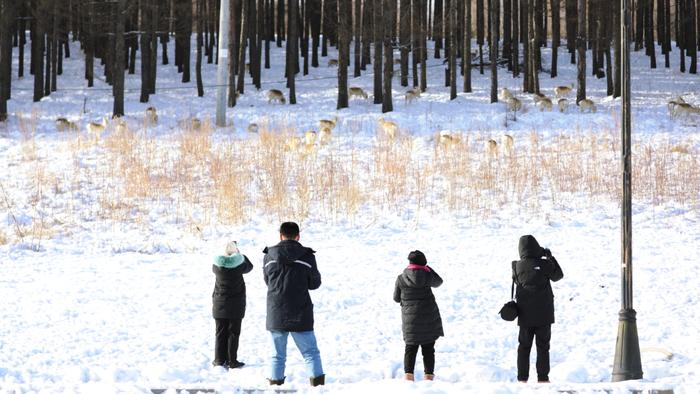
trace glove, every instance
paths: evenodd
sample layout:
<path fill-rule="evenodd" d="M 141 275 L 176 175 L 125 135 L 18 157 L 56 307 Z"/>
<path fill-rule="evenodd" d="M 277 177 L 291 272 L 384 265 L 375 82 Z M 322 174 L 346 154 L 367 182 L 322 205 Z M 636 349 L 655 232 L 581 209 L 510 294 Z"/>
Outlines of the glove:
<path fill-rule="evenodd" d="M 544 247 L 543 252 L 545 257 L 549 259 L 550 258 L 552 257 L 552 254 L 550 250 L 551 249 L 545 248 Z"/>

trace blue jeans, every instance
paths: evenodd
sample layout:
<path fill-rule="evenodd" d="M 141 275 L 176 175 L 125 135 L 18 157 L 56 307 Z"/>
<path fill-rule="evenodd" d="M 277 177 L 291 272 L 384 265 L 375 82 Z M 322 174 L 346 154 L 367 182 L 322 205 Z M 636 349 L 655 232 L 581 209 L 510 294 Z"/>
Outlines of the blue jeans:
<path fill-rule="evenodd" d="M 272 361 L 270 379 L 275 380 L 280 380 L 284 379 L 284 375 L 286 359 L 286 352 L 288 336 L 290 334 L 301 353 L 305 361 L 309 377 L 314 378 L 324 374 L 321 361 L 320 355 L 315 336 L 314 331 L 297 332 L 279 331 L 270 331 L 274 352 L 272 356 Z"/>

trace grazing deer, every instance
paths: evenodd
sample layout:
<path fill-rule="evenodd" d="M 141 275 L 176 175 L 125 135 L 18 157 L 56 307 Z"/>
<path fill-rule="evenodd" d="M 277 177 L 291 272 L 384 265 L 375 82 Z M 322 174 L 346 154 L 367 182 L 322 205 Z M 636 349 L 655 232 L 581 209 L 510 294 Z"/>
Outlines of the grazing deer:
<path fill-rule="evenodd" d="M 522 109 L 522 101 L 515 97 L 511 97 L 511 98 L 507 100 L 507 109 L 510 111 L 514 112 L 521 111 Z"/>
<path fill-rule="evenodd" d="M 327 127 L 323 127 L 320 129 L 319 136 L 319 142 L 321 145 L 325 145 L 329 142 L 330 142 L 332 131 L 332 129 Z"/>
<path fill-rule="evenodd" d="M 285 150 L 288 151 L 297 151 L 302 144 L 302 139 L 299 137 L 290 137 L 286 140 L 285 145 Z"/>
<path fill-rule="evenodd" d="M 586 109 L 590 112 L 595 113 L 596 111 L 596 106 L 594 102 L 592 100 L 588 99 L 583 99 L 576 103 L 580 108 L 580 112 L 582 112 L 583 113 Z"/>
<path fill-rule="evenodd" d="M 329 59 L 328 62 L 328 67 L 338 66 L 338 60 L 336 59 Z"/>
<path fill-rule="evenodd" d="M 667 105 L 668 107 L 669 114 L 671 118 L 675 117 L 675 108 L 678 104 L 685 103 L 687 102 L 680 96 L 678 98 L 672 99 L 669 100 Z"/>
<path fill-rule="evenodd" d="M 449 148 L 459 144 L 460 140 L 461 140 L 459 136 L 453 135 L 450 131 L 446 130 L 443 130 L 439 132 L 438 143 L 442 146 Z"/>
<path fill-rule="evenodd" d="M 490 158 L 494 158 L 498 157 L 499 151 L 498 144 L 495 140 L 491 139 L 489 139 L 486 144 L 486 152 L 488 157 Z"/>
<path fill-rule="evenodd" d="M 361 97 L 364 99 L 368 99 L 368 96 L 366 92 L 360 87 L 350 87 L 349 90 L 349 98 L 355 97 Z"/>
<path fill-rule="evenodd" d="M 510 99 L 514 97 L 513 93 L 507 88 L 502 88 L 499 95 L 499 99 L 502 101 L 506 102 Z"/>
<path fill-rule="evenodd" d="M 412 89 L 408 90 L 405 94 L 405 98 L 406 104 L 407 104 L 420 97 L 421 96 L 421 92 L 420 88 L 416 87 Z"/>
<path fill-rule="evenodd" d="M 568 100 L 564 98 L 562 98 L 558 100 L 558 106 L 559 110 L 561 113 L 565 113 L 567 109 L 568 105 Z"/>
<path fill-rule="evenodd" d="M 381 129 L 385 136 L 392 140 L 398 135 L 398 126 L 396 122 L 390 121 L 386 121 L 383 117 L 378 119 L 379 124 Z"/>
<path fill-rule="evenodd" d="M 250 133 L 258 133 L 259 129 L 258 125 L 255 123 L 250 123 L 247 128 L 247 131 Z"/>
<path fill-rule="evenodd" d="M 554 88 L 556 98 L 566 97 L 567 96 L 572 93 L 574 85 L 573 83 L 568 86 L 558 86 Z"/>
<path fill-rule="evenodd" d="M 547 98 L 546 95 L 545 95 L 541 93 L 533 93 L 533 100 L 535 104 L 537 104 L 542 100 L 546 99 Z"/>
<path fill-rule="evenodd" d="M 72 122 L 65 118 L 61 117 L 60 117 L 56 119 L 56 127 L 59 132 L 70 131 L 78 131 L 79 128 L 76 122 Z"/>
<path fill-rule="evenodd" d="M 505 134 L 502 138 L 502 145 L 504 146 L 506 153 L 511 157 L 514 152 L 514 140 L 512 136 L 507 134 Z"/>
<path fill-rule="evenodd" d="M 551 111 L 553 106 L 552 100 L 546 97 L 543 97 L 538 100 L 537 104 L 540 108 L 540 111 L 544 111 L 545 109 L 549 111 Z"/>
<path fill-rule="evenodd" d="M 330 130 L 334 129 L 336 125 L 338 120 L 338 116 L 334 116 L 332 120 L 326 119 L 321 119 L 319 122 L 319 129 L 325 127 L 329 128 Z"/>
<path fill-rule="evenodd" d="M 286 104 L 286 100 L 284 95 L 281 90 L 275 89 L 271 89 L 267 92 L 268 102 L 268 103 L 277 102 L 281 104 Z"/>
<path fill-rule="evenodd" d="M 685 115 L 686 117 L 692 114 L 700 114 L 700 108 L 695 107 L 690 104 L 683 102 L 685 103 L 679 103 L 675 106 L 674 113 L 676 115 Z"/>
<path fill-rule="evenodd" d="M 157 124 L 158 118 L 156 108 L 151 106 L 152 107 L 148 107 L 145 111 L 145 124 L 151 126 L 149 125 L 153 125 Z"/>
<path fill-rule="evenodd" d="M 107 126 L 107 122 L 106 117 L 103 117 L 101 123 L 93 122 L 89 122 L 86 126 L 86 131 L 87 129 L 88 134 L 94 136 L 96 141 L 99 141 L 101 135 L 105 130 Z"/>
<path fill-rule="evenodd" d="M 312 146 L 314 145 L 316 141 L 317 135 L 316 131 L 312 130 L 310 130 L 305 132 L 304 137 L 304 141 L 306 146 Z"/>

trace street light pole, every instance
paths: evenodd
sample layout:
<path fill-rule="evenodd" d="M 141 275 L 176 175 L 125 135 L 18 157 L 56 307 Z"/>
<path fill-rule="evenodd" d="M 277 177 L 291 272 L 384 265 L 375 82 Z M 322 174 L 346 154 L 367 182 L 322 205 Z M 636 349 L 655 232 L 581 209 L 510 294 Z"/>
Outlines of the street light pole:
<path fill-rule="evenodd" d="M 217 95 L 216 116 L 216 127 L 226 127 L 226 109 L 227 99 L 226 95 L 228 75 L 228 51 L 229 25 L 229 0 L 221 0 L 218 43 Z"/>
<path fill-rule="evenodd" d="M 622 262 L 621 266 L 622 276 L 622 308 L 619 313 L 619 322 L 612 377 L 613 382 L 619 381 L 641 379 L 643 375 L 636 321 L 636 312 L 633 308 L 632 253 L 632 219 L 631 156 L 631 116 L 630 57 L 629 36 L 631 24 L 631 16 L 629 6 L 629 0 L 619 0 L 621 4 L 621 58 L 621 77 L 622 87 L 621 91 L 622 105 L 622 143 L 623 195 L 621 218 L 622 216 Z"/>

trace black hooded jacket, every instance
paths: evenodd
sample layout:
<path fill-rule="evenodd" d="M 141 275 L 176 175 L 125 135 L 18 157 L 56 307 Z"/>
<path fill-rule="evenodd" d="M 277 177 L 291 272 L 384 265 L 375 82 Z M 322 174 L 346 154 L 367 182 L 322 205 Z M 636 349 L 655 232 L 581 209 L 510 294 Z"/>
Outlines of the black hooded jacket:
<path fill-rule="evenodd" d="M 212 307 L 212 314 L 215 319 L 243 319 L 245 314 L 246 302 L 246 286 L 243 278 L 243 274 L 250 272 L 254 267 L 245 255 L 244 260 L 242 264 L 234 268 L 226 268 L 212 265 L 212 270 L 216 277 L 214 289 L 212 295 L 213 306 Z"/>
<path fill-rule="evenodd" d="M 313 307 L 309 291 L 321 287 L 321 276 L 318 270 L 313 249 L 302 246 L 297 240 L 283 240 L 275 246 L 265 248 L 263 273 L 265 282 L 268 287 L 266 329 L 295 332 L 312 331 L 314 326 Z"/>
<path fill-rule="evenodd" d="M 554 323 L 554 298 L 550 281 L 557 281 L 563 278 L 563 273 L 561 267 L 553 256 L 546 257 L 544 250 L 532 235 L 521 236 L 519 243 L 520 260 L 512 262 L 512 275 L 516 285 L 516 299 L 518 307 L 518 326 L 537 327 Z"/>
<path fill-rule="evenodd" d="M 402 329 L 404 340 L 408 345 L 421 345 L 433 342 L 439 337 L 444 335 L 440 313 L 431 288 L 440 286 L 443 282 L 442 278 L 433 270 L 427 271 L 420 269 L 405 269 L 402 274 L 397 277 L 393 297 L 394 301 L 401 303 L 402 319 Z"/>

